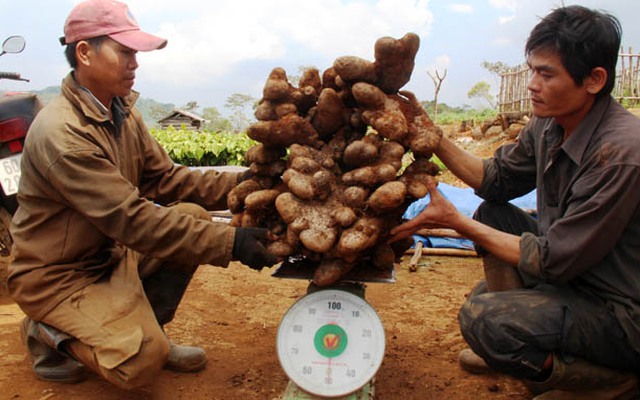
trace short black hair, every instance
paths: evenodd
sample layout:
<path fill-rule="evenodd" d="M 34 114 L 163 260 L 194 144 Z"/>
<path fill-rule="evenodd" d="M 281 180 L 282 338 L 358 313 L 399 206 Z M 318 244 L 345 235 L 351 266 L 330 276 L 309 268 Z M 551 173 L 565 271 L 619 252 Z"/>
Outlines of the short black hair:
<path fill-rule="evenodd" d="M 617 18 L 605 12 L 592 10 L 582 6 L 574 5 L 555 9 L 538 23 L 531 32 L 525 47 L 525 53 L 527 57 L 533 52 L 539 50 L 547 50 L 559 55 L 564 66 L 577 85 L 582 85 L 585 78 L 589 76 L 594 68 L 601 67 L 607 70 L 607 82 L 597 97 L 608 95 L 612 92 L 615 83 L 616 69 L 621 42 L 622 28 Z"/>
<path fill-rule="evenodd" d="M 74 42 L 66 45 L 64 52 L 68 63 L 73 70 L 76 70 L 77 66 L 77 60 L 75 55 L 76 49 L 78 42 Z M 85 40 L 90 44 L 88 45 L 92 46 L 98 53 L 101 45 L 107 36 L 101 36 Z"/>

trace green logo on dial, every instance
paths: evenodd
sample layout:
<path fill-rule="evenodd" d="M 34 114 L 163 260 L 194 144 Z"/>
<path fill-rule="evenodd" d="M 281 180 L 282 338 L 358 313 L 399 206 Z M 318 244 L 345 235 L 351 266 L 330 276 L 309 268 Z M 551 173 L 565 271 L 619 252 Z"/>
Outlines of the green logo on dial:
<path fill-rule="evenodd" d="M 346 348 L 348 342 L 346 333 L 340 326 L 333 324 L 328 324 L 319 328 L 316 333 L 314 339 L 314 344 L 316 349 L 322 356 L 330 358 L 336 357 L 343 353 Z"/>

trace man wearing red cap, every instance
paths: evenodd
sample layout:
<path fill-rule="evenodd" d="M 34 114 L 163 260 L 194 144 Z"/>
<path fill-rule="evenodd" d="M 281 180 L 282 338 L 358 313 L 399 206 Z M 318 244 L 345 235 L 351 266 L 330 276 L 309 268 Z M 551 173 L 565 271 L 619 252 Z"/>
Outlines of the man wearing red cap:
<path fill-rule="evenodd" d="M 273 265 L 277 261 L 262 245 L 267 236 L 266 230 L 234 227 L 213 222 L 205 209 L 225 209 L 227 193 L 244 178 L 244 174 L 209 171 L 203 174 L 174 164 L 167 154 L 148 132 L 140 114 L 133 106 L 138 96 L 132 89 L 137 68 L 136 53 L 166 47 L 166 40 L 142 31 L 124 3 L 111 0 L 88 0 L 76 6 L 66 20 L 62 41 L 72 72 L 62 81 L 62 94 L 40 112 L 30 128 L 23 155 L 18 208 L 12 228 L 15 258 L 9 268 L 8 286 L 12 296 L 27 315 L 21 327 L 37 378 L 60 382 L 78 382 L 87 367 L 121 388 L 130 389 L 148 384 L 162 367 L 190 373 L 205 368 L 205 350 L 195 347 L 174 345 L 165 335 L 163 326 L 170 321 L 198 264 L 210 264 L 225 267 L 234 258 L 255 269 Z"/>

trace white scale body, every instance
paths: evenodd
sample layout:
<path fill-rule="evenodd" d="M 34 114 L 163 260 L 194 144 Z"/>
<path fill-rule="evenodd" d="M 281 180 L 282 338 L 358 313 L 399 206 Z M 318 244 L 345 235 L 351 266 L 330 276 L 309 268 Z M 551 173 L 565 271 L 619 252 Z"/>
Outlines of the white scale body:
<path fill-rule="evenodd" d="M 357 391 L 370 382 L 381 365 L 385 350 L 385 335 L 382 323 L 377 313 L 362 297 L 345 290 L 329 288 L 315 291 L 298 300 L 285 314 L 279 326 L 277 337 L 277 352 L 281 366 L 291 381 L 307 393 L 323 398 L 335 398 L 345 396 Z"/>

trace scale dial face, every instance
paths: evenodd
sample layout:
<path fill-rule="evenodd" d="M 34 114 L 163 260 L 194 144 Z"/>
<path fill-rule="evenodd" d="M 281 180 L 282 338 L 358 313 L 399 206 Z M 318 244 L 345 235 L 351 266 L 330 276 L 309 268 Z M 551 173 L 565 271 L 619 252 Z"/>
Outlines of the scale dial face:
<path fill-rule="evenodd" d="M 326 289 L 309 294 L 299 300 L 288 310 L 280 324 L 277 336 L 277 351 L 280 363 L 288 377 L 300 388 L 311 394 L 322 397 L 340 397 L 353 393 L 368 383 L 374 376 L 381 364 L 385 349 L 385 337 L 383 325 L 376 311 L 362 298 L 342 290 Z"/>

